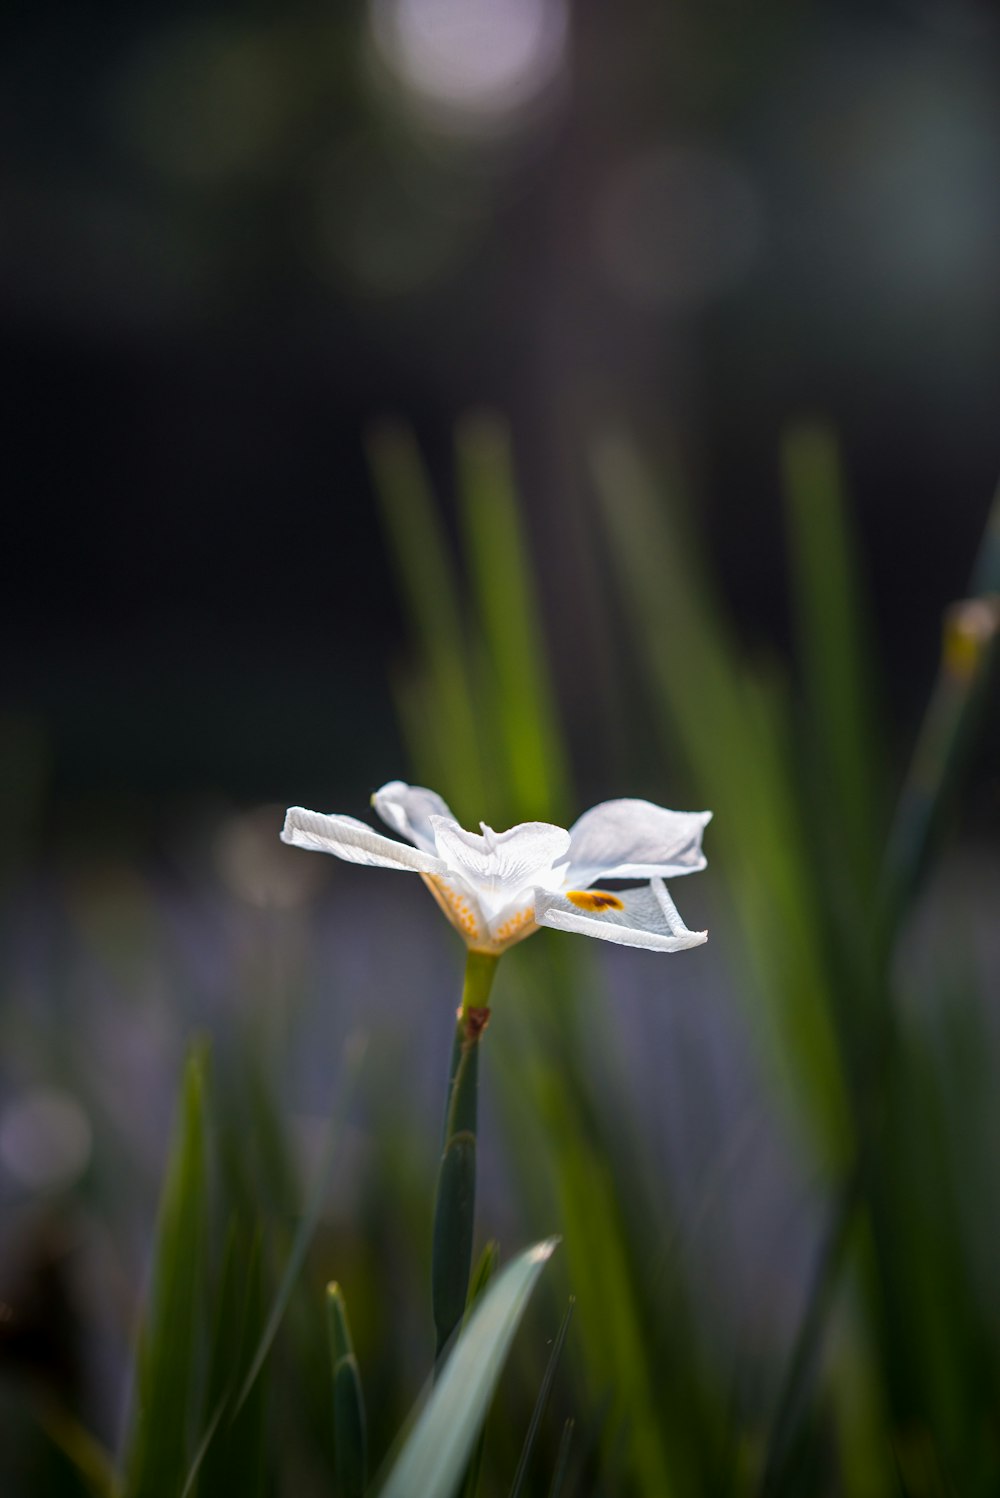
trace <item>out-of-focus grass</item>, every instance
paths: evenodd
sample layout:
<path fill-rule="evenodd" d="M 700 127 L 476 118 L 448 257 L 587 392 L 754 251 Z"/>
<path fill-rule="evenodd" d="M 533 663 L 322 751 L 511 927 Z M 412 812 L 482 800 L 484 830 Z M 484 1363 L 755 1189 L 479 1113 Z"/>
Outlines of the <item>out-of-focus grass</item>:
<path fill-rule="evenodd" d="M 988 1303 L 969 1291 L 976 1233 L 963 1233 L 954 1205 L 957 1191 L 969 1188 L 969 1151 L 983 1085 L 972 1067 L 941 1068 L 903 1004 L 893 959 L 910 898 L 926 865 L 934 823 L 958 773 L 967 729 L 986 684 L 999 618 L 989 595 L 958 607 L 959 644 L 949 619 L 939 682 L 897 810 L 890 842 L 872 686 L 874 650 L 852 554 L 835 446 L 827 433 L 812 427 L 790 433 L 784 450 L 802 677 L 796 705 L 787 685 L 755 677 L 721 628 L 722 611 L 700 583 L 699 563 L 630 443 L 619 434 L 596 447 L 595 472 L 622 585 L 665 739 L 685 750 L 691 773 L 718 815 L 719 842 L 756 982 L 746 996 L 767 1006 L 770 1024 L 760 1032 L 772 1073 L 783 1078 L 793 1117 L 809 1125 L 835 1180 L 832 1224 L 768 1441 L 760 1487 L 769 1493 L 809 1486 L 807 1453 L 822 1448 L 824 1386 L 840 1399 L 839 1447 L 828 1452 L 859 1491 L 986 1491 L 997 1480 L 996 1341 L 983 1327 Z M 841 1364 L 822 1350 L 841 1280 L 853 1286 L 851 1353 Z M 949 1148 L 934 1112 L 941 1082 L 952 1101 L 968 1111 Z M 843 1396 L 849 1381 L 872 1391 L 861 1411 Z M 980 562 L 972 587 L 991 590 L 997 581 Z M 989 555 L 995 515 L 983 549 Z"/>
<path fill-rule="evenodd" d="M 486 1498 L 517 1492 L 682 1497 L 718 1494 L 986 1495 L 1000 1488 L 1000 1318 L 993 1289 L 1000 1225 L 993 1187 L 1000 1122 L 990 1066 L 998 1051 L 988 998 L 953 938 L 914 970 L 905 961 L 914 911 L 986 692 L 997 629 L 997 514 L 973 573 L 970 598 L 949 616 L 937 686 L 909 772 L 888 765 L 874 641 L 838 446 L 825 428 L 792 429 L 781 444 L 797 659 L 790 670 L 746 658 L 711 579 L 676 476 L 654 471 L 623 432 L 598 437 L 592 454 L 599 529 L 623 631 L 617 645 L 641 683 L 661 754 L 694 800 L 715 810 L 708 846 L 717 911 L 711 939 L 726 952 L 748 1039 L 822 1219 L 813 1274 L 796 1288 L 792 1334 L 750 1335 L 762 1308 L 714 1299 L 695 1233 L 636 1103 L 599 944 L 541 935 L 504 958 L 483 1057 L 496 1117 L 479 1148 L 507 1170 L 525 1242 L 556 1232 L 563 1240 L 508 1363 L 478 1458 L 478 1491 Z M 332 1190 L 322 1158 L 305 1168 L 280 1090 L 289 1034 L 273 1014 L 267 964 L 253 951 L 238 966 L 252 1009 L 209 1068 L 196 1052 L 182 1094 L 123 1454 L 103 1451 L 87 1432 L 87 1407 L 70 1379 L 42 1398 L 27 1384 L 13 1406 L 38 1421 L 34 1445 L 17 1419 L 18 1472 L 53 1495 L 108 1491 L 114 1467 L 126 1473 L 122 1493 L 266 1492 L 308 1498 L 358 1487 L 357 1382 L 367 1410 L 369 1472 L 377 1472 L 395 1445 L 434 1352 L 429 1311 L 430 1167 L 441 1118 L 410 1118 L 393 1081 L 413 1034 L 371 1048 L 360 1090 L 366 1113 L 355 1222 L 332 1231 L 318 1210 Z M 570 746 L 561 732 L 508 436 L 496 417 L 466 420 L 456 438 L 457 524 L 447 525 L 411 434 L 399 426 L 373 432 L 369 454 L 412 631 L 396 688 L 414 774 L 441 791 L 466 823 L 575 815 Z M 161 950 L 155 899 L 134 879 L 117 929 L 78 914 L 123 991 Z M 115 1202 L 144 1178 L 107 1098 L 88 1210 L 114 1223 Z M 325 1284 L 335 1276 L 351 1313 L 351 1352 L 329 1344 Z M 538 1425 L 532 1417 L 568 1293 L 577 1305 Z M 79 1047 L 67 1047 L 55 1007 L 45 1033 L 64 1073 L 88 1085 Z M 71 998 L 80 975 L 53 959 L 48 980 Z M 24 1363 L 24 1346 L 0 1319 L 0 1353 Z M 339 1083 L 330 1137 L 339 1137 L 349 1092 Z M 676 778 L 649 793 L 676 802 Z M 700 1184 L 725 1193 L 722 1168 Z M 455 1449 L 475 1450 L 471 1425 Z M 776 1251 L 774 1279 L 790 1271 Z"/>
<path fill-rule="evenodd" d="M 163 1195 L 157 1259 L 149 1313 L 139 1349 L 136 1406 L 124 1488 L 125 1498 L 166 1498 L 185 1487 L 187 1434 L 197 1377 L 200 1322 L 205 1304 L 200 1279 L 204 1272 L 203 1257 L 206 1251 L 208 1206 L 206 1178 L 205 1057 L 195 1053 L 188 1064 L 183 1088 L 177 1142 Z"/>

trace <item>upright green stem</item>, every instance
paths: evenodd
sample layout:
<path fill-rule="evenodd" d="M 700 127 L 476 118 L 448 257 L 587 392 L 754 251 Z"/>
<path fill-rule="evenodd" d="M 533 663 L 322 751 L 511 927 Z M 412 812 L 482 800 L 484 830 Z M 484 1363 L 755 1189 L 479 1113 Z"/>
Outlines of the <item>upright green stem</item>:
<path fill-rule="evenodd" d="M 457 1017 L 449 1079 L 442 1152 L 438 1178 L 433 1231 L 432 1279 L 433 1310 L 436 1332 L 436 1356 L 439 1360 L 465 1310 L 472 1256 L 475 1198 L 479 1040 L 489 1020 L 489 998 L 498 958 L 485 953 L 468 952 L 462 1001 Z"/>

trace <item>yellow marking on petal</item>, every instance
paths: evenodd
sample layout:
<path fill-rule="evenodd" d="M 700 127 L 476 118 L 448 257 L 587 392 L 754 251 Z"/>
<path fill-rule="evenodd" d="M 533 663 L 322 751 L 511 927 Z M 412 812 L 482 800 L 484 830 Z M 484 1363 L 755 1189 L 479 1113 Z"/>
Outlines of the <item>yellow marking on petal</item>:
<path fill-rule="evenodd" d="M 496 930 L 494 940 L 499 943 L 505 943 L 523 931 L 525 927 L 535 924 L 532 908 L 526 908 L 508 917 Z"/>
<path fill-rule="evenodd" d="M 493 932 L 488 949 L 495 955 L 499 955 L 537 930 L 533 907 L 529 906 L 508 916 Z"/>
<path fill-rule="evenodd" d="M 612 893 L 598 890 L 587 890 L 585 891 L 570 891 L 566 893 L 566 898 L 580 909 L 595 913 L 600 913 L 610 910 L 621 910 L 625 908 L 622 900 Z"/>

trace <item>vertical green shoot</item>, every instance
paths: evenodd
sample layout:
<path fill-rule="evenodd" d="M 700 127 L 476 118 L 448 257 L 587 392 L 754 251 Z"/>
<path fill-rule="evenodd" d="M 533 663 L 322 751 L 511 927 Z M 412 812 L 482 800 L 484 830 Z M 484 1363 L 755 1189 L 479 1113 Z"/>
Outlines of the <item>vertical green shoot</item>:
<path fill-rule="evenodd" d="M 327 1286 L 326 1297 L 327 1323 L 332 1368 L 335 1456 L 339 1498 L 362 1498 L 367 1485 L 367 1440 L 365 1410 L 360 1375 L 351 1337 L 344 1298 L 339 1285 L 334 1282 Z"/>
<path fill-rule="evenodd" d="M 206 1053 L 200 1048 L 193 1051 L 186 1065 L 176 1133 L 161 1201 L 150 1305 L 138 1355 L 137 1401 L 123 1489 L 124 1498 L 176 1498 L 185 1484 L 193 1419 L 200 1334 L 203 1329 L 202 1276 L 207 1214 L 205 1139 L 205 1083 Z"/>
<path fill-rule="evenodd" d="M 464 647 L 465 629 L 447 539 L 414 436 L 406 426 L 381 425 L 369 437 L 368 452 L 385 531 L 427 679 L 422 712 L 409 695 L 406 700 L 407 726 L 433 745 L 433 756 L 457 805 L 485 806 L 482 745 L 474 706 L 473 684 Z"/>
<path fill-rule="evenodd" d="M 596 445 L 594 471 L 634 646 L 645 671 L 665 746 L 682 751 L 701 799 L 717 813 L 711 836 L 730 872 L 732 893 L 750 960 L 756 971 L 754 1022 L 762 1034 L 772 1071 L 788 1097 L 810 1121 L 825 1164 L 839 1166 L 850 1156 L 852 1126 L 829 973 L 825 969 L 821 896 L 796 796 L 796 781 L 782 699 L 770 681 L 749 674 L 730 638 L 719 603 L 703 582 L 700 562 L 629 440 L 613 434 Z"/>
<path fill-rule="evenodd" d="M 480 611 L 488 658 L 494 672 L 499 696 L 494 717 L 504 750 L 506 774 L 515 817 L 562 817 L 568 804 L 569 773 L 557 724 L 553 688 L 546 669 L 543 632 L 518 506 L 508 430 L 499 417 L 483 415 L 464 419 L 457 431 L 457 453 L 466 551 Z"/>
<path fill-rule="evenodd" d="M 792 565 L 791 572 L 805 699 L 810 720 L 812 757 L 820 772 L 827 856 L 834 856 L 833 881 L 856 894 L 852 918 L 870 906 L 877 872 L 880 831 L 877 818 L 879 745 L 882 741 L 875 722 L 871 633 L 861 595 L 860 567 L 848 520 L 839 451 L 832 432 L 817 424 L 799 426 L 786 433 L 782 453 Z"/>

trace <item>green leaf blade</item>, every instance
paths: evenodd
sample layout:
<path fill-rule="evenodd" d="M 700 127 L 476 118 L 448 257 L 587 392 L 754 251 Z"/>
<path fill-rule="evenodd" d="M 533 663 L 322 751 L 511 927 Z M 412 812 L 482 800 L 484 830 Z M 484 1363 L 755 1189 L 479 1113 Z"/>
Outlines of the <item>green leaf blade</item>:
<path fill-rule="evenodd" d="M 343 1293 L 335 1282 L 328 1285 L 326 1293 L 327 1326 L 332 1366 L 335 1454 L 339 1498 L 361 1498 L 367 1486 L 367 1428 L 361 1379 L 352 1341 Z"/>
<path fill-rule="evenodd" d="M 201 1046 L 193 1051 L 186 1066 L 174 1143 L 161 1202 L 150 1309 L 139 1352 L 137 1404 L 130 1442 L 123 1498 L 176 1498 L 184 1486 L 196 1383 L 201 1306 L 202 1260 L 207 1228 L 207 1193 L 205 1131 L 205 1094 L 206 1052 Z"/>
<path fill-rule="evenodd" d="M 524 1252 L 504 1269 L 490 1285 L 451 1352 L 432 1393 L 379 1492 L 381 1498 L 450 1498 L 460 1483 L 513 1338 L 539 1276 L 559 1240 L 549 1239 Z"/>

